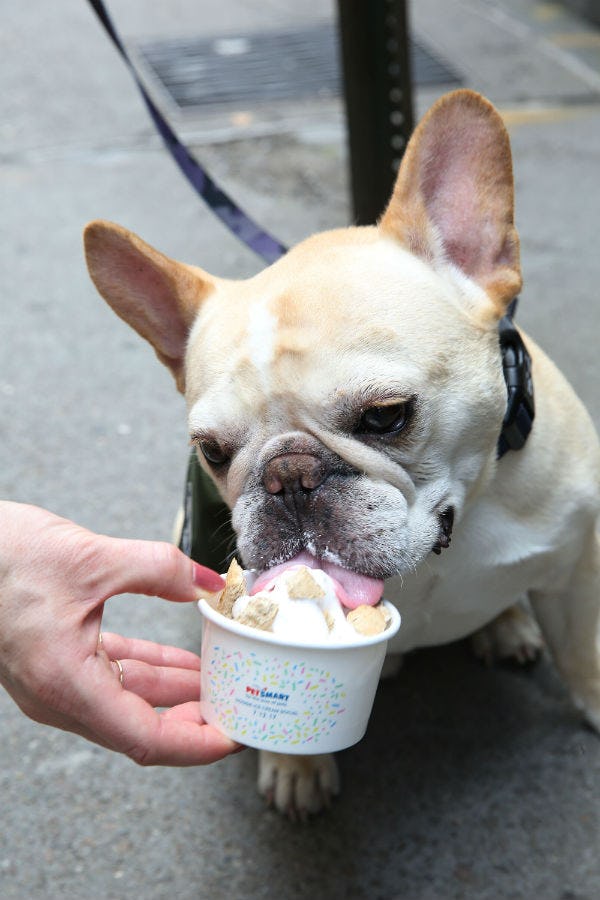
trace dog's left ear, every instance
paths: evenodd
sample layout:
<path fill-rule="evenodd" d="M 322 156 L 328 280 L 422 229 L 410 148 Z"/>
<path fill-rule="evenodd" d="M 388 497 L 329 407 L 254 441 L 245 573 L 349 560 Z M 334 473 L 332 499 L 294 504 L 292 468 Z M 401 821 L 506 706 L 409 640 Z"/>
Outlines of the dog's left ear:
<path fill-rule="evenodd" d="M 449 261 L 485 290 L 493 303 L 493 314 L 499 317 L 505 313 L 507 304 L 520 292 L 521 280 L 518 236 L 514 224 L 514 189 L 509 138 L 500 116 L 492 105 L 480 95 L 468 90 L 460 90 L 442 97 L 431 109 L 416 129 L 406 149 L 391 200 L 379 226 L 382 230 L 395 236 L 410 250 L 435 266 Z"/>
<path fill-rule="evenodd" d="M 159 359 L 171 370 L 179 390 L 184 391 L 184 360 L 188 336 L 203 300 L 215 288 L 215 280 L 201 270 L 173 260 L 153 248 L 132 232 L 114 223 L 98 220 L 88 224 L 84 231 L 84 245 L 87 264 L 91 277 L 99 292 L 116 313 L 152 344 Z"/>

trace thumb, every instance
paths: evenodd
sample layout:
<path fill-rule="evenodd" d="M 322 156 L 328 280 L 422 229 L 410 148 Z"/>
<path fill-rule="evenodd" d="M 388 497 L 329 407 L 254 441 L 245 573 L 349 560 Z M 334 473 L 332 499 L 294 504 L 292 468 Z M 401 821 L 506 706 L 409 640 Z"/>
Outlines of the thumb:
<path fill-rule="evenodd" d="M 104 599 L 119 593 L 135 593 L 158 597 L 178 602 L 188 602 L 196 600 L 200 596 L 199 588 L 215 592 L 223 588 L 224 582 L 220 575 L 205 567 L 198 565 L 174 546 L 165 542 L 119 539 L 106 537 L 103 552 L 105 559 Z"/>

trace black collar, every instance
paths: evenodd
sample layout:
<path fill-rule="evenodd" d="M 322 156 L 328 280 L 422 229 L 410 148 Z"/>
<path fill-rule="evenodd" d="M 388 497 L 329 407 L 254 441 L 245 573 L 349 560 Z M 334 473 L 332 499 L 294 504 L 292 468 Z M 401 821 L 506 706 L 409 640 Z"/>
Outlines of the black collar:
<path fill-rule="evenodd" d="M 518 450 L 523 447 L 531 430 L 535 414 L 533 384 L 531 370 L 531 358 L 513 321 L 518 299 L 516 297 L 511 303 L 506 314 L 499 322 L 499 337 L 504 377 L 507 390 L 507 407 L 497 447 L 498 459 L 510 450 Z"/>

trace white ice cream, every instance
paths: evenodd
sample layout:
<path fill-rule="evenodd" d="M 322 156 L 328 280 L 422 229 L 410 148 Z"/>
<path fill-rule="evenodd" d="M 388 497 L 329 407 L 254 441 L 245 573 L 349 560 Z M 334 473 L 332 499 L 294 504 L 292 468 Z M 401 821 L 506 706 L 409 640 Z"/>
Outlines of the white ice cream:
<path fill-rule="evenodd" d="M 360 642 L 361 636 L 347 620 L 344 610 L 336 595 L 334 583 L 327 573 L 318 569 L 307 570 L 304 566 L 296 566 L 283 572 L 261 590 L 252 596 L 245 595 L 238 598 L 233 605 L 232 612 L 233 619 L 239 619 L 250 604 L 257 598 L 265 598 L 276 602 L 279 607 L 269 630 L 283 639 L 292 639 L 308 643 L 337 642 L 353 641 Z M 288 583 L 300 569 L 305 569 L 323 591 L 324 597 L 290 597 L 288 591 Z"/>

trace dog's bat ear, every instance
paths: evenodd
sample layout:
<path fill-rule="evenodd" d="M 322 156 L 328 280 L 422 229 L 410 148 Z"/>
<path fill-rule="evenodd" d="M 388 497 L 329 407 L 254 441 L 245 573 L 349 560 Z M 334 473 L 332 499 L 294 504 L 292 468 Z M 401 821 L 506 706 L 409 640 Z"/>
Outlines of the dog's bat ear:
<path fill-rule="evenodd" d="M 501 118 L 493 106 L 480 95 L 468 90 L 459 90 L 444 96 L 433 106 L 416 129 L 406 149 L 392 197 L 380 223 L 382 231 L 395 235 L 410 251 L 436 265 L 450 262 L 482 287 L 493 301 L 494 313 L 501 316 L 521 287 L 519 240 L 514 224 L 514 188 L 509 138 Z"/>
<path fill-rule="evenodd" d="M 84 245 L 87 264 L 92 279 L 99 292 L 116 313 L 152 344 L 159 359 L 171 370 L 180 391 L 184 390 L 184 362 L 187 339 L 201 303 L 214 288 L 214 280 L 201 270 L 175 261 L 160 253 L 127 229 L 107 221 L 95 221 L 88 224 L 84 231 Z"/>

